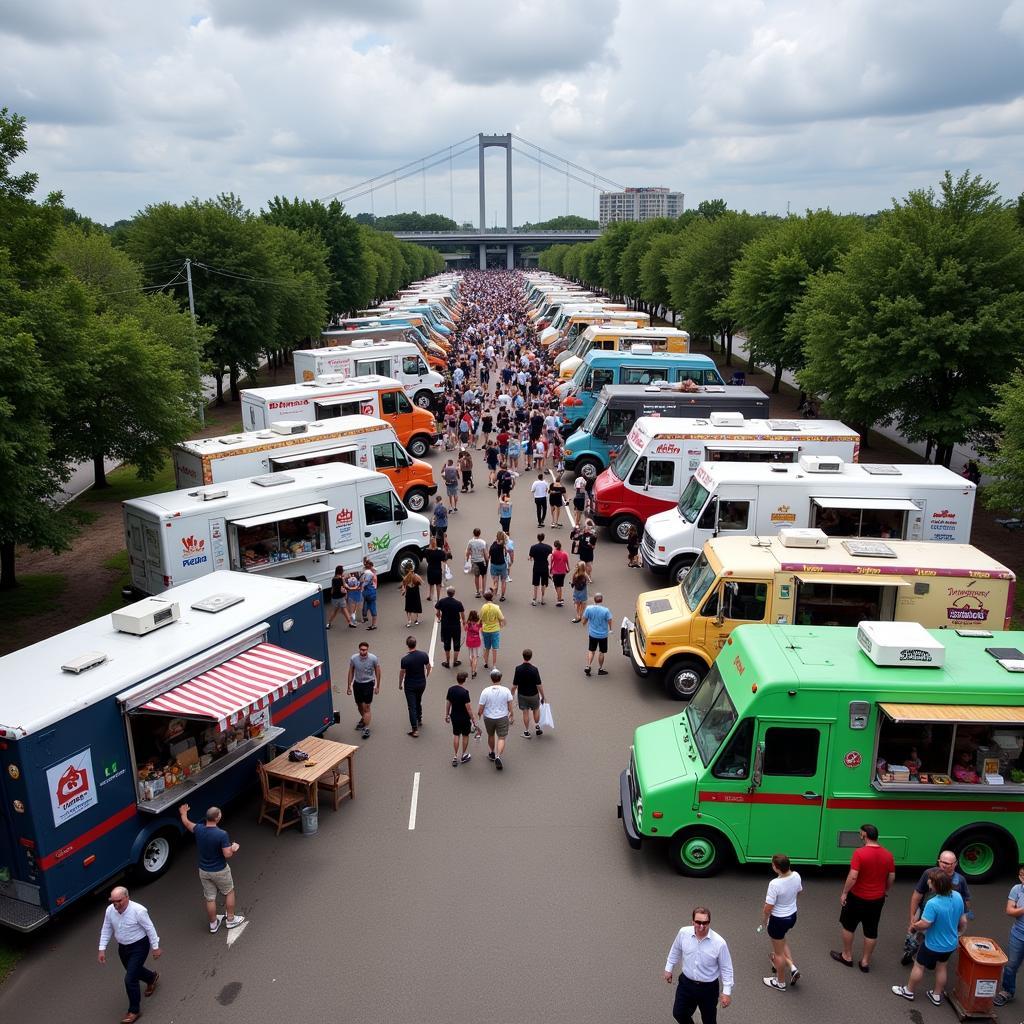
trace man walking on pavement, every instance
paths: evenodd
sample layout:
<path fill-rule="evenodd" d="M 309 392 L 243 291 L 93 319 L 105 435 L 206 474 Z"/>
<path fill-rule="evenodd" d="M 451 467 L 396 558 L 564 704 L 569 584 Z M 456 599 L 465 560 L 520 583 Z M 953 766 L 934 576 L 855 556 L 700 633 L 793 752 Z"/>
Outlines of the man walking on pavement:
<path fill-rule="evenodd" d="M 537 526 L 540 528 L 544 527 L 547 514 L 547 499 L 549 486 L 542 472 L 537 474 L 537 479 L 531 486 L 531 492 L 535 500 L 537 520 Z"/>
<path fill-rule="evenodd" d="M 473 528 L 473 538 L 468 543 L 465 556 L 471 567 L 477 598 L 482 598 L 484 585 L 488 569 L 488 545 L 482 540 L 480 528 Z"/>
<path fill-rule="evenodd" d="M 546 699 L 540 673 L 532 663 L 532 650 L 528 648 L 522 651 L 523 661 L 515 670 L 511 693 L 517 699 L 519 708 L 523 714 L 523 738 L 530 738 L 531 734 L 529 723 L 531 710 L 533 714 L 537 737 L 544 734 L 540 724 L 540 705 Z"/>
<path fill-rule="evenodd" d="M 608 647 L 608 638 L 612 613 L 603 603 L 603 593 L 594 593 L 594 604 L 590 605 L 584 610 L 583 617 L 588 626 L 588 645 L 587 662 L 584 671 L 587 676 L 592 675 L 592 665 L 596 651 L 598 658 L 598 675 L 607 675 L 608 673 L 603 667 Z"/>
<path fill-rule="evenodd" d="M 512 692 L 501 684 L 502 674 L 499 670 L 495 669 L 490 672 L 491 684 L 482 691 L 477 712 L 478 719 L 483 718 L 486 731 L 489 750 L 488 759 L 493 761 L 497 770 L 503 770 L 502 756 L 504 751 L 509 729 L 509 724 L 514 718 Z"/>
<path fill-rule="evenodd" d="M 541 532 L 537 534 L 537 543 L 531 546 L 528 553 L 532 563 L 532 574 L 533 596 L 531 605 L 536 606 L 539 600 L 541 605 L 545 605 L 546 589 L 550 582 L 549 567 L 549 560 L 553 550 L 551 546 L 545 542 L 545 534 Z"/>
<path fill-rule="evenodd" d="M 423 719 L 422 699 L 431 670 L 430 657 L 424 652 L 417 650 L 417 642 L 415 636 L 409 635 L 406 640 L 408 652 L 400 661 L 399 689 L 405 691 L 411 728 L 407 735 L 414 738 L 418 738 Z"/>
<path fill-rule="evenodd" d="M 870 969 L 870 960 L 877 942 L 879 920 L 886 897 L 895 879 L 894 856 L 878 843 L 878 828 L 872 824 L 863 824 L 860 829 L 860 837 L 864 845 L 853 853 L 849 872 L 840 897 L 841 908 L 840 921 L 842 932 L 842 951 L 830 950 L 831 958 L 847 967 L 852 967 L 854 934 L 858 925 L 862 925 L 864 940 L 863 951 L 858 966 L 866 974 Z"/>
<path fill-rule="evenodd" d="M 238 852 L 239 845 L 231 841 L 227 832 L 219 826 L 223 814 L 218 807 L 212 806 L 207 810 L 204 823 L 197 824 L 188 819 L 189 804 L 183 803 L 179 807 L 182 826 L 194 836 L 197 848 L 199 875 L 207 910 L 210 933 L 217 933 L 223 920 L 228 930 L 237 927 L 246 919 L 234 913 L 236 900 L 232 873 L 227 861 Z M 226 917 L 217 914 L 217 893 L 224 895 Z"/>
<path fill-rule="evenodd" d="M 380 693 L 381 675 L 380 662 L 376 655 L 370 653 L 368 642 L 361 642 L 358 646 L 358 653 L 352 656 L 349 663 L 346 693 L 353 696 L 361 717 L 355 727 L 362 734 L 362 738 L 367 739 L 371 736 L 372 704 L 374 695 Z"/>
<path fill-rule="evenodd" d="M 465 626 L 465 606 L 455 598 L 456 591 L 454 587 L 450 586 L 446 589 L 446 596 L 435 603 L 436 618 L 440 625 L 440 633 L 444 656 L 443 667 L 452 668 L 451 653 L 454 647 L 454 666 L 462 665 L 459 659 L 462 641 L 462 631 Z"/>
<path fill-rule="evenodd" d="M 146 982 L 145 996 L 150 997 L 155 993 L 160 975 L 144 966 L 151 950 L 155 960 L 162 955 L 159 938 L 145 906 L 130 900 L 127 887 L 119 886 L 112 889 L 105 913 L 98 946 L 98 962 L 102 965 L 106 963 L 105 951 L 111 937 L 117 940 L 119 957 L 125 969 L 124 983 L 129 1002 L 129 1009 L 121 1019 L 121 1024 L 133 1024 L 141 1016 L 141 1001 L 140 980 Z"/>
<path fill-rule="evenodd" d="M 672 984 L 674 966 L 681 965 L 672 1017 L 679 1024 L 693 1024 L 693 1012 L 699 1008 L 703 1024 L 717 1024 L 717 1009 L 719 1002 L 724 1010 L 730 1005 L 734 978 L 731 955 L 724 938 L 710 928 L 711 916 L 707 907 L 697 906 L 692 913 L 692 926 L 680 928 L 668 954 L 664 970 L 665 982 Z"/>

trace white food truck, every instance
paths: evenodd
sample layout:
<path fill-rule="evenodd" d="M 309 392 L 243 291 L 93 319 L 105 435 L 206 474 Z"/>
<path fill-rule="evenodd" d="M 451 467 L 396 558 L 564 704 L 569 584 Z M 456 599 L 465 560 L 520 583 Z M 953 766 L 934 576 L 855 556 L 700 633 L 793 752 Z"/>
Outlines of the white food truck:
<path fill-rule="evenodd" d="M 676 508 L 648 518 L 640 547 L 644 564 L 655 572 L 668 572 L 680 582 L 708 539 L 720 535 L 771 535 L 783 528 L 818 528 L 829 536 L 936 541 L 969 543 L 976 486 L 943 466 L 925 465 L 848 464 L 832 456 L 801 456 L 796 464 L 702 462 L 681 495 Z"/>
<path fill-rule="evenodd" d="M 424 516 L 407 511 L 384 474 L 339 463 L 131 499 L 123 504 L 125 534 L 133 588 L 141 594 L 158 594 L 173 586 L 221 569 L 313 582 L 326 589 L 337 566 L 359 568 L 364 557 L 372 558 L 379 573 L 398 573 L 402 564 L 416 563 L 429 538 L 429 522 Z"/>

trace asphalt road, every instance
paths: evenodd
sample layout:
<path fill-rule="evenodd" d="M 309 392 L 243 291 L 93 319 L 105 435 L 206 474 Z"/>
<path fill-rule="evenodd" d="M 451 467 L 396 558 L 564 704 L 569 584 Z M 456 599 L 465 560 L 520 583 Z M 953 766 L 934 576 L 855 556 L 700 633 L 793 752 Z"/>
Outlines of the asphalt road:
<path fill-rule="evenodd" d="M 676 875 L 659 848 L 630 851 L 616 816 L 617 786 L 635 725 L 678 711 L 652 684 L 636 678 L 612 641 L 608 677 L 584 677 L 585 632 L 570 622 L 571 608 L 531 607 L 526 552 L 536 533 L 527 476 L 516 491 L 512 533 L 519 551 L 505 612 L 500 665 L 511 673 L 523 646 L 532 646 L 555 715 L 555 731 L 527 740 L 514 729 L 502 774 L 486 762 L 486 741 L 472 742 L 473 763 L 453 770 L 442 702 L 452 674 L 436 666 L 427 691 L 422 738 L 411 740 L 396 674 L 406 632 L 396 585 L 381 586 L 381 629 L 375 633 L 347 629 L 340 617 L 329 635 L 340 724 L 327 735 L 357 743 L 357 799 L 321 811 L 319 836 L 309 838 L 257 826 L 254 795 L 226 809 L 225 825 L 242 847 L 233 866 L 245 928 L 209 936 L 189 840 L 166 877 L 133 893 L 152 912 L 165 948 L 158 994 L 143 1005 L 150 1022 L 269 1022 L 342 1019 L 369 1022 L 670 1021 L 673 992 L 660 976 L 669 944 L 697 902 L 711 907 L 714 928 L 728 938 L 737 967 L 735 1001 L 720 1019 L 739 1023 L 781 1016 L 798 1021 L 921 1021 L 950 1015 L 919 996 L 914 1005 L 897 1000 L 888 989 L 907 977 L 898 964 L 914 871 L 903 871 L 884 915 L 877 960 L 869 976 L 832 964 L 827 951 L 838 943 L 837 912 L 843 871 L 809 869 L 792 944 L 804 977 L 796 988 L 782 994 L 763 987 L 768 940 L 755 932 L 770 871 L 764 866 L 731 869 L 700 883 Z M 118 1021 L 126 1006 L 117 961 L 100 968 L 94 959 L 105 893 L 72 907 L 56 924 L 26 942 L 27 956 L 0 991 L 0 1021 Z M 344 692 L 347 658 L 367 636 L 385 668 L 371 739 L 362 741 L 353 730 L 354 706 Z M 595 578 L 618 622 L 634 605 L 636 593 L 656 585 L 644 570 L 626 568 L 625 549 L 604 537 L 596 552 Z M 461 552 L 473 526 L 496 531 L 496 492 L 480 485 L 451 520 L 458 595 L 471 607 L 472 583 L 462 572 Z M 1005 940 L 1007 879 L 975 890 L 975 933 Z M 432 626 L 426 616 L 415 633 L 428 645 Z M 414 822 L 409 814 L 416 773 L 420 786 Z M 471 688 L 475 698 L 486 681 L 482 673 Z M 1012 1006 L 999 1019 L 1019 1020 Z M 568 541 L 567 528 L 547 534 Z"/>

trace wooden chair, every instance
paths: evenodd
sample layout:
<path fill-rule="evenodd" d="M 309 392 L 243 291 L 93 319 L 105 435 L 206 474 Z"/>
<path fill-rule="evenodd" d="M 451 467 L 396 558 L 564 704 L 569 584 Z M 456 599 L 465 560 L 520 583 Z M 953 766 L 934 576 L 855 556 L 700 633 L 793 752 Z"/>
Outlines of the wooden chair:
<path fill-rule="evenodd" d="M 317 780 L 317 788 L 327 791 L 331 794 L 331 801 L 334 810 L 338 810 L 341 801 L 347 797 L 352 798 L 353 794 L 349 775 L 342 773 L 340 767 L 335 767 Z"/>
<path fill-rule="evenodd" d="M 277 836 L 284 828 L 300 822 L 298 814 L 285 821 L 285 814 L 291 808 L 297 808 L 305 802 L 304 794 L 290 790 L 283 785 L 270 785 L 265 766 L 258 762 L 257 767 L 261 790 L 262 800 L 258 824 L 266 820 L 275 824 Z M 277 807 L 277 817 L 267 811 Z"/>

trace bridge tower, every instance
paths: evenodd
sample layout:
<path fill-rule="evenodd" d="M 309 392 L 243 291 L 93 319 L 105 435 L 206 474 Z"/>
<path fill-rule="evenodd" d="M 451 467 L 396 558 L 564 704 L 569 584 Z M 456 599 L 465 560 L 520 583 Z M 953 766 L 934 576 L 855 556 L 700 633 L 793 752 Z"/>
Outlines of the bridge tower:
<path fill-rule="evenodd" d="M 506 158 L 506 230 L 511 233 L 513 229 L 512 190 L 512 134 L 500 135 L 487 135 L 479 132 L 479 184 L 480 218 L 479 223 L 481 235 L 486 233 L 485 168 L 485 149 L 490 148 L 500 148 L 505 150 Z M 487 263 L 486 259 L 487 245 L 485 240 L 479 244 L 479 269 L 486 269 Z M 508 242 L 506 248 L 506 265 L 510 270 L 514 265 L 514 243 Z"/>

